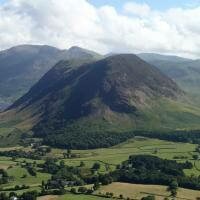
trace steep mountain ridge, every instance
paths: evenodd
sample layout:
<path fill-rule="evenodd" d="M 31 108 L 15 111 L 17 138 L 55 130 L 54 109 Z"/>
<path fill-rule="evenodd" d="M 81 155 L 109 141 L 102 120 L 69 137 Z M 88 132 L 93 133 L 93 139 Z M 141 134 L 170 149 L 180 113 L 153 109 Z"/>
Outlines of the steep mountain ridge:
<path fill-rule="evenodd" d="M 56 92 L 61 88 L 72 84 L 74 93 L 72 93 L 73 99 L 67 101 L 75 103 L 80 98 L 83 104 L 95 97 L 100 97 L 107 105 L 112 103 L 113 107 L 113 101 L 120 101 L 120 100 L 128 103 L 128 99 L 136 96 L 135 91 L 140 90 L 150 96 L 162 96 L 175 98 L 177 94 L 175 93 L 182 93 L 175 83 L 162 74 L 155 68 L 144 62 L 134 55 L 128 54 L 113 56 L 99 61 L 86 64 L 81 60 L 77 61 L 61 61 L 53 68 L 23 97 L 14 103 L 11 107 L 12 108 L 22 105 L 30 104 L 30 98 L 32 103 L 37 100 L 41 94 L 46 95 Z M 52 81 L 48 84 L 47 84 L 50 80 Z M 138 102 L 142 100 L 137 99 Z M 82 65 L 80 67 L 74 67 Z M 135 94 L 131 96 L 133 92 Z M 76 84 L 73 85 L 74 81 Z"/>
<path fill-rule="evenodd" d="M 137 115 L 141 108 L 148 107 L 148 102 L 158 98 L 164 98 L 176 101 L 179 96 L 183 95 L 182 92 L 174 82 L 152 66 L 138 58 L 137 56 L 129 54 L 124 55 L 120 55 L 112 56 L 96 62 L 86 63 L 82 61 L 63 61 L 59 63 L 46 74 L 30 91 L 11 106 L 11 109 L 15 109 L 28 110 L 35 105 L 39 111 L 38 111 L 42 117 L 41 121 L 47 121 L 51 119 L 57 118 L 57 121 L 64 121 L 67 123 L 71 120 L 81 119 L 82 117 L 93 116 L 103 118 L 109 118 L 109 115 L 128 114 Z"/>
<path fill-rule="evenodd" d="M 50 69 L 58 62 L 63 59 L 67 60 L 72 59 L 97 59 L 101 57 L 100 55 L 94 52 L 77 47 L 73 47 L 68 50 L 61 50 L 54 47 L 49 46 L 45 45 L 20 45 L 0 52 L 0 101 L 1 107 L 0 109 L 10 104 L 15 100 L 27 92 L 30 88 L 32 86 Z"/>

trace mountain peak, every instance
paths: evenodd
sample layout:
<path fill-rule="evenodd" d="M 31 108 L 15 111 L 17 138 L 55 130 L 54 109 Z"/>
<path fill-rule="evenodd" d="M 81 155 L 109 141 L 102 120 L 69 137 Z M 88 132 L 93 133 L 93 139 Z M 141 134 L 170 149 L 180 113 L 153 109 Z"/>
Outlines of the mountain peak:
<path fill-rule="evenodd" d="M 103 117 L 105 113 L 113 113 L 113 115 L 129 114 L 130 113 L 134 114 L 140 110 L 140 106 L 145 106 L 147 100 L 159 97 L 174 99 L 182 92 L 173 81 L 164 75 L 157 69 L 150 65 L 133 54 L 118 54 L 102 59 L 98 61 L 85 64 L 78 63 L 79 67 L 74 66 L 70 67 L 70 63 L 66 62 L 61 63 L 58 65 L 68 65 L 63 67 L 61 66 L 53 68 L 50 73 L 48 73 L 23 97 L 16 102 L 11 108 L 22 107 L 26 108 L 40 102 L 40 107 L 45 108 L 45 110 L 40 110 L 47 119 L 49 115 L 52 115 L 51 111 L 53 108 L 55 116 L 59 113 L 60 120 L 63 121 L 63 119 L 67 121 L 95 115 L 101 117 Z M 65 70 L 60 73 L 59 69 Z M 49 84 L 49 80 L 51 80 L 51 85 Z M 54 102 L 50 101 L 54 98 Z M 57 74 L 60 76 L 55 76 Z"/>
<path fill-rule="evenodd" d="M 73 46 L 69 48 L 68 51 L 83 51 L 87 49 L 84 49 L 78 46 Z"/>
<path fill-rule="evenodd" d="M 72 47 L 68 49 L 67 54 L 72 57 L 77 58 L 84 56 L 84 57 L 89 59 L 93 57 L 93 58 L 98 59 L 102 58 L 103 57 L 99 54 L 93 51 L 79 47 L 80 46 L 72 46 Z"/>

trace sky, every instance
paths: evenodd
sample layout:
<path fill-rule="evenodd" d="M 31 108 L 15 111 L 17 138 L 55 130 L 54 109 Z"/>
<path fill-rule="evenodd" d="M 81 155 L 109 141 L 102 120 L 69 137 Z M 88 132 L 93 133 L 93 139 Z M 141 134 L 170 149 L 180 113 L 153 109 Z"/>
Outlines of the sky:
<path fill-rule="evenodd" d="M 72 46 L 78 46 L 99 52 L 103 54 L 114 52 L 119 53 L 133 53 L 148 52 L 175 55 L 192 58 L 200 58 L 200 0 L 106 0 L 0 0 L 0 50 L 6 49 L 21 44 L 42 44 L 54 46 L 63 49 L 69 48 Z"/>
<path fill-rule="evenodd" d="M 200 0 L 135 0 L 134 2 L 140 3 L 144 3 L 148 4 L 151 8 L 163 11 L 164 10 L 177 7 L 180 7 L 184 8 L 189 7 L 194 7 L 200 4 Z M 96 6 L 102 6 L 108 4 L 113 6 L 120 11 L 123 5 L 126 0 L 89 0 L 90 2 Z"/>

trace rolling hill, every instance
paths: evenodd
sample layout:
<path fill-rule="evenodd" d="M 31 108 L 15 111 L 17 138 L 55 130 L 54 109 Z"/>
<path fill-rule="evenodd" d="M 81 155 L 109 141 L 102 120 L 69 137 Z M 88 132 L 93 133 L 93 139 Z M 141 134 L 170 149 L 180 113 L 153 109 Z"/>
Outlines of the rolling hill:
<path fill-rule="evenodd" d="M 156 68 L 132 54 L 122 54 L 108 57 L 99 61 L 89 60 L 76 60 L 61 61 L 42 77 L 39 82 L 32 87 L 29 92 L 14 103 L 6 112 L 1 114 L 0 118 L 2 122 L 8 119 L 19 129 L 26 131 L 32 129 L 34 136 L 41 137 L 53 141 L 55 146 L 56 139 L 59 139 L 56 144 L 61 146 L 74 139 L 84 141 L 93 134 L 96 138 L 102 134 L 109 133 L 101 137 L 108 139 L 110 132 L 119 133 L 131 130 L 163 130 L 186 129 L 195 129 L 199 128 L 200 110 L 187 102 L 184 92 L 179 88 L 175 82 L 162 73 Z"/>
<path fill-rule="evenodd" d="M 31 45 L 20 45 L 0 52 L 0 110 L 7 107 L 17 99 L 27 92 L 30 88 L 32 86 L 52 67 L 59 61 L 65 59 L 71 59 L 82 58 L 87 59 L 96 58 L 101 56 L 93 52 L 77 47 L 73 47 L 68 50 L 61 50 L 54 47 L 49 46 Z"/>

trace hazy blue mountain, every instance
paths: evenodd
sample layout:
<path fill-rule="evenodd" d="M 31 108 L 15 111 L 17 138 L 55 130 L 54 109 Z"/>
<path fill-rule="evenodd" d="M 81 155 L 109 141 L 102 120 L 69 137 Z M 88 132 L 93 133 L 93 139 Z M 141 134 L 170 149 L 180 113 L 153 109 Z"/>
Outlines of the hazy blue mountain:
<path fill-rule="evenodd" d="M 168 56 L 156 54 L 139 54 L 138 56 L 147 62 L 148 62 L 153 65 L 160 69 L 160 70 L 175 81 L 176 81 L 179 86 L 185 91 L 194 96 L 200 96 L 200 60 L 195 60 L 183 58 L 175 56 Z"/>
<path fill-rule="evenodd" d="M 156 60 L 164 61 L 179 62 L 191 61 L 191 59 L 189 59 L 177 56 L 169 55 L 165 55 L 153 53 L 141 53 L 137 55 L 144 60 L 153 61 L 158 61 Z"/>

